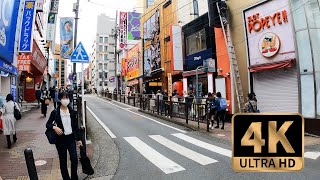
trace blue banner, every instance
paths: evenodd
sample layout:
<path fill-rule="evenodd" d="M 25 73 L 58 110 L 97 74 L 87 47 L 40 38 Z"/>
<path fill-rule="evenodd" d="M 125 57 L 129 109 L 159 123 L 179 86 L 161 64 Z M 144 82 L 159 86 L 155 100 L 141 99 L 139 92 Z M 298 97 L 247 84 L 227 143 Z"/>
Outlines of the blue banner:
<path fill-rule="evenodd" d="M 202 66 L 203 65 L 203 61 L 208 59 L 211 58 L 212 58 L 212 50 L 210 47 L 209 49 L 202 51 L 199 52 L 188 56 L 186 56 L 185 61 L 185 67 L 184 69 L 189 71 L 190 70 L 195 70 L 198 66 Z"/>
<path fill-rule="evenodd" d="M 5 61 L 9 63 L 13 63 L 14 47 L 15 36 L 16 30 L 17 19 L 19 8 L 19 6 L 20 0 L 0 0 L 0 30 L 0 61 L 4 60 Z"/>
<path fill-rule="evenodd" d="M 18 75 L 18 72 L 16 67 L 11 64 L 5 62 L 1 60 L 0 61 L 0 70 L 6 72 L 10 73 L 14 75 Z"/>
<path fill-rule="evenodd" d="M 60 52 L 60 56 L 65 59 L 70 59 L 74 47 L 73 46 L 73 19 L 75 18 L 70 17 L 66 17 L 64 18 L 60 18 L 60 43 L 61 47 Z"/>
<path fill-rule="evenodd" d="M 36 8 L 36 1 L 34 0 L 26 0 L 24 4 L 24 10 L 23 14 L 21 30 L 19 46 L 19 52 L 31 52 L 32 50 L 32 36 L 34 21 L 35 12 Z"/>

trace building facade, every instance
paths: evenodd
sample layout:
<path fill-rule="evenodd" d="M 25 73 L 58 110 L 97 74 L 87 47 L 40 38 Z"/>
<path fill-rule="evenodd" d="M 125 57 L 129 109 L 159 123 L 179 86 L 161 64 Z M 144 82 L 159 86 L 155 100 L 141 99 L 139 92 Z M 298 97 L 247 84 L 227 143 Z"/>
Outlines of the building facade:
<path fill-rule="evenodd" d="M 115 25 L 115 19 L 114 19 L 102 14 L 98 16 L 97 28 L 97 32 L 96 39 L 94 43 L 94 53 L 92 63 L 92 83 L 93 87 L 99 92 L 107 88 L 112 92 L 116 87 L 116 80 L 115 53 L 115 49 L 114 34 L 111 32 Z"/>
<path fill-rule="evenodd" d="M 252 1 L 243 1 L 229 0 L 227 3 L 229 9 L 231 34 L 236 55 L 238 60 L 240 73 L 243 87 L 245 94 L 253 91 L 257 95 L 259 111 L 264 112 L 299 112 L 306 118 L 306 132 L 319 133 L 319 96 L 319 67 L 320 60 L 318 51 L 320 35 L 319 30 L 319 19 L 320 13 L 319 0 L 307 0 L 303 2 L 298 0 Z"/>
<path fill-rule="evenodd" d="M 55 68 L 54 75 L 54 86 L 59 87 L 57 88 L 65 87 L 69 84 L 68 79 L 68 64 L 72 64 L 67 62 L 70 60 L 66 59 L 63 59 L 60 55 L 60 44 L 56 44 L 55 47 L 54 64 L 54 70 Z"/>

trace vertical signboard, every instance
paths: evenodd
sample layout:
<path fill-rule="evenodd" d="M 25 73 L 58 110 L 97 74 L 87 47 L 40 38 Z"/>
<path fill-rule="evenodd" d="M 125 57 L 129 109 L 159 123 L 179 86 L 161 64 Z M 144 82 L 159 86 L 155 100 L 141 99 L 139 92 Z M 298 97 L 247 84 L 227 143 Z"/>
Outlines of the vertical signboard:
<path fill-rule="evenodd" d="M 59 0 L 51 0 L 50 12 L 57 14 L 58 13 L 59 5 Z"/>
<path fill-rule="evenodd" d="M 172 74 L 170 73 L 166 74 L 168 75 L 168 96 L 172 96 L 173 87 L 172 84 Z"/>
<path fill-rule="evenodd" d="M 0 58 L 0 62 L 3 60 L 11 64 L 13 62 L 14 48 L 14 42 L 15 38 L 17 19 L 18 13 L 20 0 L 10 0 L 12 1 L 4 0 L 0 0 L 0 4 L 2 5 L 0 9 Z"/>
<path fill-rule="evenodd" d="M 140 13 L 132 12 L 128 12 L 128 40 L 140 40 L 140 15 L 141 15 Z"/>
<path fill-rule="evenodd" d="M 26 0 L 24 4 L 24 10 L 22 20 L 21 31 L 20 35 L 19 52 L 31 52 L 32 50 L 32 42 L 33 36 L 32 38 L 33 33 L 33 29 L 36 6 L 36 1 L 34 0 Z"/>
<path fill-rule="evenodd" d="M 119 21 L 119 48 L 122 49 L 126 47 L 127 43 L 127 32 L 128 34 L 127 30 L 128 30 L 127 28 L 128 24 L 127 20 L 128 22 L 128 13 L 126 12 L 120 12 Z"/>
<path fill-rule="evenodd" d="M 44 0 L 37 0 L 36 7 L 36 11 L 39 12 L 43 12 L 43 10 Z"/>
<path fill-rule="evenodd" d="M 121 68 L 122 66 L 121 76 L 126 76 L 127 67 L 126 63 L 126 59 L 124 58 L 122 58 L 122 63 Z"/>
<path fill-rule="evenodd" d="M 55 36 L 56 20 L 56 14 L 50 12 L 48 16 L 47 34 L 47 41 L 53 41 L 55 40 Z"/>
<path fill-rule="evenodd" d="M 127 80 L 133 79 L 139 76 L 139 44 L 136 45 L 128 51 L 127 68 Z"/>
<path fill-rule="evenodd" d="M 144 23 L 144 29 L 144 33 L 146 38 L 151 39 L 151 42 L 149 46 L 145 47 L 144 54 L 145 52 L 144 61 L 144 75 L 147 76 L 151 76 L 152 71 L 154 71 L 161 68 L 161 62 L 160 41 L 160 36 L 159 38 L 160 32 L 160 14 L 158 9 L 153 16 Z"/>
<path fill-rule="evenodd" d="M 171 63 L 172 69 L 172 70 L 183 71 L 183 59 L 182 42 L 182 28 L 179 26 L 172 26 L 171 29 L 170 34 L 172 38 L 171 45 L 172 55 L 172 59 L 173 63 Z"/>
<path fill-rule="evenodd" d="M 16 102 L 17 98 L 17 92 L 16 81 L 16 77 L 12 76 L 11 77 L 11 93 L 13 97 L 13 101 Z"/>
<path fill-rule="evenodd" d="M 69 59 L 70 58 L 73 51 L 73 18 L 69 17 L 64 17 L 66 18 L 60 18 L 60 41 L 61 47 L 60 52 L 60 56 L 65 59 Z"/>

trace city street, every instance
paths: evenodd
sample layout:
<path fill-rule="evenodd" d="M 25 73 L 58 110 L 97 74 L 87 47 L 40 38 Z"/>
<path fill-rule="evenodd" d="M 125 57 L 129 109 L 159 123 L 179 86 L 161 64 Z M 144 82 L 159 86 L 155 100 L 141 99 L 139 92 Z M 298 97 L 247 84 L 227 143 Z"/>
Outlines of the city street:
<path fill-rule="evenodd" d="M 191 130 L 181 126 L 171 123 L 140 113 L 136 108 L 112 101 L 108 101 L 94 96 L 86 96 L 88 112 L 92 113 L 96 120 L 102 124 L 105 129 L 117 145 L 120 156 L 120 161 L 114 179 L 214 179 L 320 179 L 320 174 L 319 170 L 320 164 L 320 157 L 312 158 L 309 152 L 320 152 L 320 145 L 307 146 L 305 149 L 306 154 L 304 171 L 295 173 L 235 173 L 231 168 L 231 143 L 224 139 L 213 137 L 201 132 Z"/>

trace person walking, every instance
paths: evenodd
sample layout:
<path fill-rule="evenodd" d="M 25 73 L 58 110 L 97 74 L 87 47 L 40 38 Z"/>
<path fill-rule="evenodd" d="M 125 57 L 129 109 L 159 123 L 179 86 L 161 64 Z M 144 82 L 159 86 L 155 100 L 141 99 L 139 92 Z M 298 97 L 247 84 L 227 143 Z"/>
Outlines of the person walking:
<path fill-rule="evenodd" d="M 257 107 L 257 100 L 254 93 L 251 93 L 247 95 L 247 100 L 248 100 L 246 104 L 245 102 L 245 108 L 244 112 L 248 113 L 252 113 L 259 112 L 258 108 Z"/>
<path fill-rule="evenodd" d="M 6 97 L 6 102 L 4 105 L 3 109 L 0 112 L 2 116 L 3 113 L 3 132 L 5 136 L 6 136 L 8 149 L 11 149 L 12 144 L 11 141 L 11 135 L 13 135 L 13 143 L 16 143 L 17 139 L 16 132 L 16 120 L 14 116 L 14 110 L 15 108 L 19 110 L 20 112 L 19 106 L 14 102 L 13 101 L 13 96 L 10 94 L 9 93 Z"/>
<path fill-rule="evenodd" d="M 213 129 L 214 119 L 215 121 L 216 117 L 217 108 L 219 105 L 217 99 L 212 93 L 208 93 L 208 117 L 209 121 L 211 118 L 211 124 L 209 126 L 210 129 Z M 213 120 L 212 118 L 213 115 Z"/>
<path fill-rule="evenodd" d="M 216 97 L 217 95 L 217 100 L 216 100 L 218 103 L 216 115 L 217 125 L 215 128 L 219 128 L 219 121 L 222 121 L 222 125 L 221 129 L 224 129 L 225 117 L 227 105 L 226 99 L 222 97 L 220 92 L 217 92 Z"/>
<path fill-rule="evenodd" d="M 42 92 L 41 95 L 41 112 L 44 116 L 45 117 L 46 117 L 47 111 L 48 106 L 50 101 L 50 94 L 48 90 L 47 89 L 46 87 Z"/>
<path fill-rule="evenodd" d="M 70 102 L 69 97 L 67 92 L 63 92 L 58 95 L 60 101 L 58 104 L 58 108 L 52 111 L 46 126 L 47 129 L 53 129 L 57 135 L 56 144 L 56 148 L 58 153 L 60 165 L 61 174 L 64 180 L 78 180 L 77 168 L 78 170 L 78 159 L 76 146 L 82 146 L 82 142 L 80 140 L 80 133 L 76 116 L 76 112 L 74 111 L 68 106 Z M 68 172 L 67 161 L 67 150 L 69 153 L 71 164 L 71 179 Z"/>
<path fill-rule="evenodd" d="M 60 103 L 59 97 L 58 99 L 59 91 L 57 87 L 56 87 L 54 91 L 52 92 L 51 96 L 53 100 L 55 110 L 57 107 L 59 101 Z"/>
<path fill-rule="evenodd" d="M 35 94 L 38 104 L 38 108 L 40 108 L 41 95 L 41 91 L 40 86 L 38 83 L 36 89 Z"/>

